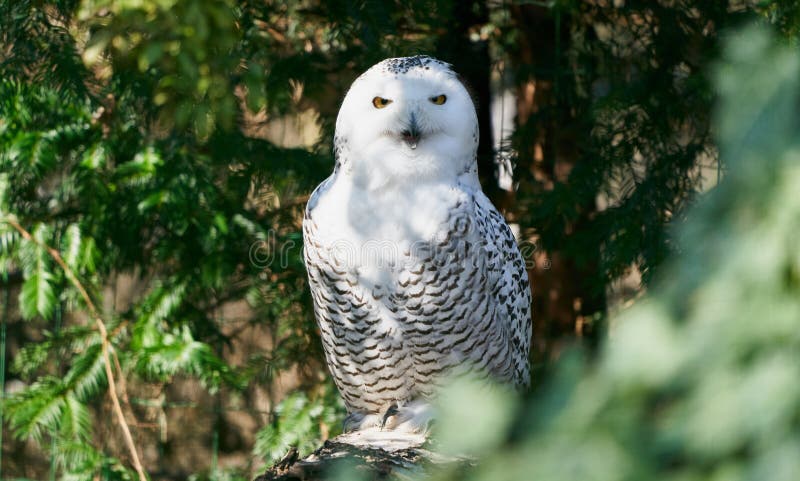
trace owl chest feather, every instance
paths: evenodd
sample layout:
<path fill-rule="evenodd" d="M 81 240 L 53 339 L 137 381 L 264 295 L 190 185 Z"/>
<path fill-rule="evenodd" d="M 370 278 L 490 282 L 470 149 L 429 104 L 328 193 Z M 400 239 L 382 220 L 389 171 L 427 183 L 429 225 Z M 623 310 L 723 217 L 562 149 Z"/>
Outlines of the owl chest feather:
<path fill-rule="evenodd" d="M 428 376 L 443 369 L 440 355 L 432 351 L 429 344 L 432 331 L 447 327 L 445 322 L 434 323 L 437 314 L 456 314 L 458 309 L 466 310 L 467 298 L 458 306 L 455 299 L 446 300 L 457 285 L 458 269 L 455 264 L 438 259 L 454 255 L 447 248 L 455 221 L 469 200 L 469 193 L 452 185 L 420 186 L 402 194 L 366 192 L 334 185 L 316 202 L 305 223 L 306 257 L 317 316 L 329 364 L 346 401 L 360 408 L 373 409 L 391 400 L 407 398 L 425 391 Z M 352 400 L 347 399 L 350 392 L 357 393 Z"/>
<path fill-rule="evenodd" d="M 490 215 L 478 205 L 474 192 L 454 185 L 419 186 L 403 194 L 375 195 L 332 185 L 324 195 L 314 200 L 304 223 L 306 259 L 317 318 L 329 366 L 347 404 L 354 409 L 376 411 L 394 401 L 430 394 L 438 377 L 447 370 L 471 363 L 504 378 L 512 378 L 509 353 L 510 343 L 505 321 L 496 322 L 507 315 L 497 303 L 498 296 L 511 297 L 503 279 L 506 259 L 496 250 L 494 240 L 483 238 Z"/>
<path fill-rule="evenodd" d="M 385 247 L 406 248 L 411 244 L 429 242 L 442 235 L 450 228 L 448 223 L 459 208 L 468 202 L 470 195 L 457 185 L 441 183 L 425 184 L 403 189 L 388 188 L 372 191 L 361 189 L 343 181 L 333 183 L 327 192 L 323 193 L 312 214 L 316 228 L 316 236 L 319 242 L 331 248 L 343 248 L 360 251 L 374 243 L 379 243 Z"/>

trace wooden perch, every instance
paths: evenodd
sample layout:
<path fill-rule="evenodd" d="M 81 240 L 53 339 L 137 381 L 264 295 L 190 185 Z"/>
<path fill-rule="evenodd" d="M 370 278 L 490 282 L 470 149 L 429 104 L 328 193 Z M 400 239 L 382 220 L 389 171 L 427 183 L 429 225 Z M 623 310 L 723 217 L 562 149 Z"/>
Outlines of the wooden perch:
<path fill-rule="evenodd" d="M 306 457 L 300 458 L 296 448 L 291 448 L 285 457 L 253 481 L 323 481 L 329 473 L 346 463 L 362 475 L 361 479 L 378 480 L 424 473 L 433 466 L 454 463 L 465 463 L 468 459 L 443 455 L 432 451 L 424 436 L 420 435 L 380 431 L 376 429 L 343 434 L 325 442 L 322 446 Z"/>

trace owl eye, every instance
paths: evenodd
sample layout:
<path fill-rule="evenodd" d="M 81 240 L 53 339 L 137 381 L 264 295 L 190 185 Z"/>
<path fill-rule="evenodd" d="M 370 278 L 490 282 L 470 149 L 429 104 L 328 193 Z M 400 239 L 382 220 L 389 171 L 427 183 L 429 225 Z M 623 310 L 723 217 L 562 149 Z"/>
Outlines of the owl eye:
<path fill-rule="evenodd" d="M 392 103 L 392 100 L 379 97 L 377 97 L 377 96 L 373 98 L 372 103 L 374 107 L 380 109 L 384 108 L 391 103 Z"/>
<path fill-rule="evenodd" d="M 431 99 L 429 100 L 436 105 L 442 105 L 446 102 L 447 98 L 446 95 L 442 94 L 437 96 L 429 98 Z"/>

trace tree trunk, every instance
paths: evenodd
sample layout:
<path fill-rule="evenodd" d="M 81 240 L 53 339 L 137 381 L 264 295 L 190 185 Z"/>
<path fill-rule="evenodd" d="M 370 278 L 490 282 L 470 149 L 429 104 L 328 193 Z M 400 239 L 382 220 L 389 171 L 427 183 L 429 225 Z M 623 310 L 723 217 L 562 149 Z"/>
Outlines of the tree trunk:
<path fill-rule="evenodd" d="M 556 7 L 545 7 L 534 5 L 518 5 L 511 8 L 512 27 L 519 33 L 516 49 L 511 59 L 518 73 L 516 149 L 518 153 L 518 170 L 527 181 L 523 180 L 517 196 L 522 205 L 516 205 L 518 217 L 524 217 L 525 201 L 539 196 L 567 181 L 574 166 L 581 161 L 578 137 L 590 134 L 581 128 L 564 100 L 569 68 L 563 54 L 569 46 L 569 17 L 560 14 Z M 529 272 L 533 294 L 533 315 L 535 330 L 532 356 L 535 368 L 558 354 L 564 344 L 577 337 L 588 339 L 590 346 L 595 346 L 600 329 L 592 315 L 606 311 L 605 293 L 598 289 L 597 268 L 600 257 L 599 247 L 581 253 L 581 264 L 575 262 L 572 255 L 559 248 L 569 244 L 570 239 L 583 234 L 582 225 L 598 212 L 594 197 L 580 205 L 559 207 L 578 210 L 577 219 L 547 233 L 547 239 L 541 236 L 541 225 L 533 225 L 536 235 L 533 239 L 537 246 L 546 248 L 546 252 L 539 251 L 536 259 L 539 263 Z"/>

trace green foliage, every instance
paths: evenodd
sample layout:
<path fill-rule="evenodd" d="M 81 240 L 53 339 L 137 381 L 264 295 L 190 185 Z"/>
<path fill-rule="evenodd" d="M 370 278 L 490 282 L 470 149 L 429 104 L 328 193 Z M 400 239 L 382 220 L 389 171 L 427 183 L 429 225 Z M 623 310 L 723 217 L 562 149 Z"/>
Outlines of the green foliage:
<path fill-rule="evenodd" d="M 178 374 L 184 373 L 197 377 L 207 389 L 216 391 L 223 382 L 239 389 L 243 388 L 243 380 L 238 378 L 234 370 L 218 357 L 209 345 L 195 339 L 188 324 L 170 326 L 167 320 L 172 316 L 183 301 L 186 293 L 186 284 L 172 285 L 168 287 L 157 284 L 143 300 L 141 304 L 141 313 L 134 329 L 131 341 L 131 347 L 134 354 L 132 360 L 135 370 L 146 379 L 168 381 Z"/>
<path fill-rule="evenodd" d="M 291 446 L 295 446 L 301 454 L 306 454 L 319 447 L 321 438 L 338 434 L 338 427 L 341 422 L 341 413 L 343 406 L 333 386 L 327 382 L 321 394 L 314 397 L 310 397 L 304 393 L 300 392 L 290 394 L 276 407 L 274 421 L 257 432 L 253 453 L 260 458 L 265 459 L 270 466 L 282 458 Z"/>
<path fill-rule="evenodd" d="M 58 432 L 63 439 L 89 440 L 91 427 L 87 402 L 103 390 L 107 382 L 101 346 L 96 336 L 90 336 L 92 343 L 88 344 L 72 357 L 72 363 L 66 374 L 60 378 L 49 376 L 41 377 L 28 388 L 8 398 L 5 405 L 10 415 L 10 425 L 18 437 L 30 437 L 40 441 L 46 432 Z M 15 363 L 23 369 L 32 370 L 34 366 L 43 362 L 46 355 L 53 352 L 30 347 Z M 46 347 L 53 347 L 52 343 L 45 343 Z"/>
<path fill-rule="evenodd" d="M 557 379 L 532 399 L 502 444 L 471 473 L 441 473 L 440 479 L 501 480 L 505 479 L 686 480 L 791 480 L 800 472 L 800 458 L 796 456 L 800 431 L 800 391 L 798 387 L 800 342 L 800 258 L 797 254 L 800 208 L 796 190 L 800 179 L 800 118 L 797 107 L 800 96 L 800 63 L 797 49 L 778 45 L 763 28 L 751 28 L 732 36 L 725 50 L 725 63 L 716 69 L 716 85 L 723 97 L 715 116 L 721 151 L 730 169 L 721 185 L 699 201 L 677 233 L 683 253 L 672 259 L 648 296 L 615 320 L 618 326 L 594 367 L 573 355 L 564 361 Z M 472 416 L 482 416 L 480 394 L 460 409 L 472 409 Z M 497 436 L 504 423 L 496 423 L 475 437 Z"/>
<path fill-rule="evenodd" d="M 240 75 L 236 49 L 241 47 L 241 32 L 236 26 L 236 15 L 231 0 L 202 1 L 198 0 L 176 1 L 128 2 L 96 0 L 83 2 L 79 18 L 87 20 L 93 32 L 82 57 L 86 64 L 93 65 L 102 59 L 104 53 L 108 53 L 114 73 L 124 82 L 130 81 L 138 96 L 149 99 L 159 110 L 161 122 L 179 128 L 192 127 L 200 138 L 206 138 L 218 123 L 229 130 L 234 124 L 237 102 L 234 93 L 233 75 Z"/>
<path fill-rule="evenodd" d="M 99 476 L 110 481 L 132 481 L 136 479 L 136 474 L 122 464 L 119 460 L 105 455 L 89 444 L 82 442 L 67 441 L 59 440 L 56 445 L 56 463 L 61 469 L 63 474 L 60 478 L 65 481 L 81 481 L 89 479 L 95 479 Z"/>
<path fill-rule="evenodd" d="M 542 30 L 533 43 L 544 41 L 533 61 L 517 50 L 530 30 L 519 12 L 527 5 L 423 0 L 382 2 L 223 0 L 51 1 L 18 0 L 0 4 L 0 270 L 8 291 L 18 292 L 19 315 L 10 314 L 19 342 L 10 373 L 26 386 L 3 401 L 4 418 L 15 435 L 52 448 L 62 479 L 133 479 L 101 437 L 107 381 L 99 336 L 82 298 L 44 246 L 55 248 L 98 306 L 107 327 L 115 374 L 161 390 L 180 377 L 198 381 L 208 392 L 248 398 L 254 385 L 268 386 L 291 370 L 304 386 L 271 411 L 270 424 L 259 432 L 254 453 L 267 461 L 281 456 L 292 443 L 305 452 L 336 431 L 343 409 L 325 374 L 302 263 L 300 224 L 306 194 L 331 171 L 330 143 L 338 102 L 357 74 L 384 57 L 422 53 L 438 55 L 468 72 L 489 41 L 515 60 L 519 85 L 536 78 L 547 101 L 519 126 L 512 141 L 521 163 L 517 203 L 511 208 L 525 232 L 535 227 L 544 245 L 587 269 L 576 281 L 599 293 L 632 262 L 651 275 L 675 245 L 683 246 L 685 256 L 662 274 L 676 279 L 631 313 L 604 362 L 581 382 L 570 371 L 524 422 L 512 423 L 506 411 L 494 409 L 490 422 L 470 424 L 477 431 L 495 425 L 495 434 L 476 444 L 464 437 L 459 449 L 481 450 L 504 438 L 509 421 L 515 431 L 508 456 L 488 463 L 486 469 L 527 469 L 533 459 L 543 475 L 576 466 L 649 475 L 665 466 L 712 466 L 726 455 L 733 467 L 754 455 L 750 441 L 764 435 L 781 419 L 789 427 L 793 390 L 782 397 L 731 397 L 728 410 L 753 400 L 772 415 L 724 425 L 708 405 L 706 391 L 732 392 L 741 383 L 769 392 L 795 373 L 784 365 L 794 338 L 786 331 L 797 284 L 796 257 L 771 255 L 791 245 L 792 199 L 785 191 L 793 174 L 776 160 L 771 178 L 750 155 L 781 159 L 792 123 L 779 120 L 779 111 L 797 106 L 779 95 L 793 63 L 777 54 L 750 66 L 749 81 L 711 83 L 709 64 L 719 54 L 718 37 L 727 28 L 757 13 L 790 40 L 797 32 L 797 8 L 788 2 L 726 5 L 712 2 L 549 2 L 543 10 L 557 32 Z M 727 182 L 701 208 L 676 239 L 668 235 L 669 224 L 682 222 L 716 150 L 710 120 L 716 92 L 735 89 L 745 102 L 728 102 L 718 124 Z M 310 109 L 320 114 L 317 145 L 292 148 L 264 139 L 259 122 Z M 272 348 L 230 363 L 247 327 L 266 325 Z M 124 307 L 106 295 L 121 275 L 143 286 Z M 247 302 L 254 314 L 241 329 L 231 329 L 224 307 Z M 638 442 L 643 433 L 663 433 L 652 406 L 663 406 L 676 430 L 650 443 Z M 754 60 L 770 48 L 753 35 L 734 49 Z M 552 177 L 567 147 L 577 152 L 569 178 Z M 196 479 L 239 479 L 240 473 L 198 466 Z M 541 165 L 525 165 L 543 136 L 550 139 Z M 730 445 L 708 453 L 704 433 L 724 435 Z M 726 319 L 726 328 L 689 329 L 699 319 Z M 721 335 L 738 350 L 708 349 L 710 337 Z M 757 227 L 762 236 L 743 243 L 738 227 Z M 781 324 L 733 322 L 729 319 L 762 319 L 766 311 Z M 597 197 L 615 197 L 607 210 L 594 210 Z M 6 220 L 16 220 L 36 241 L 24 239 Z M 537 177 L 539 167 L 555 181 L 545 189 Z M 716 381 L 700 391 L 706 365 Z M 527 442 L 547 448 L 528 457 Z M 463 427 L 472 413 L 454 409 Z M 485 406 L 506 406 L 502 393 Z M 733 361 L 749 376 L 730 375 Z M 752 278 L 746 289 L 730 286 Z M 761 101 L 778 104 L 763 110 Z"/>
<path fill-rule="evenodd" d="M 6 406 L 10 414 L 10 424 L 18 437 L 29 437 L 41 442 L 45 432 L 56 433 L 66 439 L 76 439 L 84 442 L 89 438 L 91 425 L 88 409 L 84 401 L 78 398 L 75 392 L 75 386 L 60 382 L 58 378 L 42 378 L 21 393 L 8 398 Z M 93 378 L 89 382 L 98 383 Z"/>
<path fill-rule="evenodd" d="M 31 242 L 22 244 L 20 255 L 22 262 L 27 268 L 24 273 L 26 280 L 22 287 L 20 294 L 20 307 L 23 317 L 29 319 L 37 315 L 44 317 L 51 317 L 55 308 L 56 299 L 52 283 L 54 276 L 51 272 L 51 260 L 48 252 L 39 244 Z M 39 224 L 32 233 L 35 241 L 42 244 L 47 241 L 49 237 L 46 225 Z"/>
<path fill-rule="evenodd" d="M 548 135 L 544 146 L 548 154 L 539 169 L 556 183 L 550 189 L 542 188 L 532 172 L 523 171 L 521 190 L 531 194 L 521 199 L 527 222 L 540 232 L 542 248 L 560 252 L 583 269 L 585 291 L 602 292 L 608 282 L 622 275 L 632 265 L 638 266 L 646 281 L 671 250 L 667 226 L 683 218 L 683 210 L 700 190 L 711 182 L 708 176 L 715 166 L 714 143 L 710 132 L 709 116 L 714 96 L 708 80 L 708 63 L 718 55 L 718 32 L 755 13 L 751 10 L 731 11 L 720 2 L 667 2 L 627 1 L 619 5 L 615 2 L 556 2 L 546 17 L 556 17 L 555 51 L 534 62 L 518 66 L 520 81 L 531 79 L 552 83 L 551 99 L 516 128 L 513 143 L 525 163 L 535 157 L 533 151 L 542 135 Z M 598 209 L 597 198 L 606 199 L 604 208 Z M 557 174 L 558 162 L 569 175 Z M 507 48 L 513 53 L 517 47 L 511 43 Z"/>
<path fill-rule="evenodd" d="M 442 418 L 437 420 L 435 426 L 437 444 L 443 453 L 457 456 L 462 455 L 478 457 L 502 442 L 514 419 L 517 398 L 507 387 L 492 384 L 488 385 L 483 381 L 466 377 L 461 377 L 454 380 L 443 388 L 442 396 L 436 401 Z"/>

